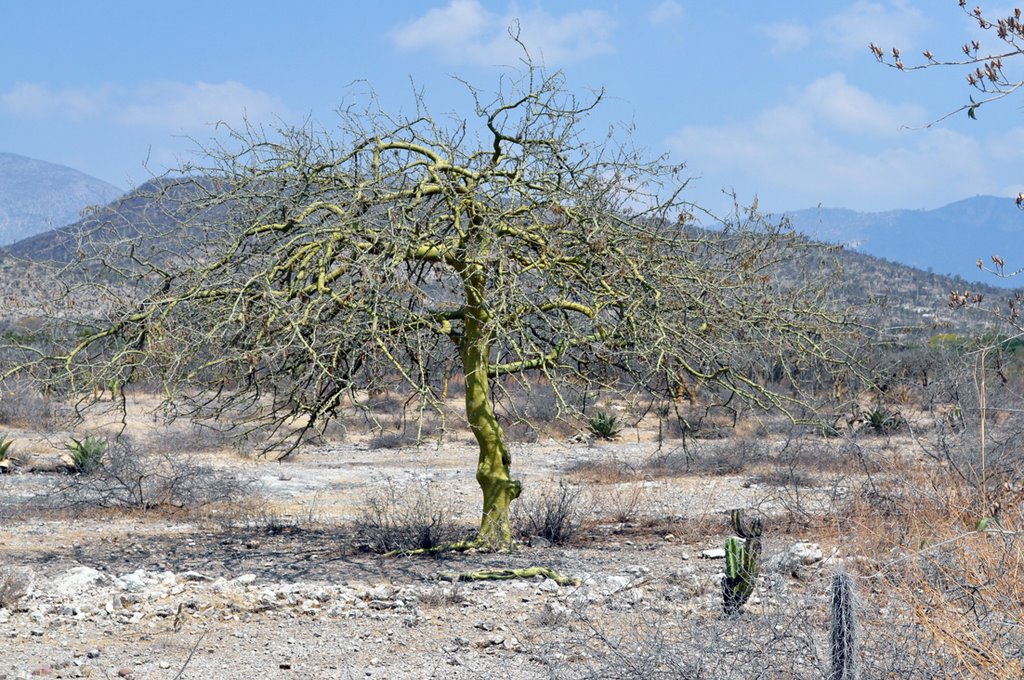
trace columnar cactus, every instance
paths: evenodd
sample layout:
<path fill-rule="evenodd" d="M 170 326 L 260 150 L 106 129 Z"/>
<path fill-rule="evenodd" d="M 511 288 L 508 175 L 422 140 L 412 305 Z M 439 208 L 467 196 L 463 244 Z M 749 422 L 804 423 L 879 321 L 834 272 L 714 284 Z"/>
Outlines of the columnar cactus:
<path fill-rule="evenodd" d="M 760 570 L 762 523 L 758 518 L 749 522 L 744 521 L 741 510 L 733 510 L 731 515 L 733 528 L 737 536 L 730 537 L 726 543 L 726 573 L 723 582 L 723 608 L 726 616 L 738 616 L 740 609 L 749 599 L 754 589 Z"/>
<path fill-rule="evenodd" d="M 831 672 L 828 680 L 852 680 L 856 679 L 855 654 L 855 627 L 853 587 L 851 577 L 845 573 L 837 573 L 832 580 L 832 589 L 831 611 L 832 617 L 831 640 Z"/>

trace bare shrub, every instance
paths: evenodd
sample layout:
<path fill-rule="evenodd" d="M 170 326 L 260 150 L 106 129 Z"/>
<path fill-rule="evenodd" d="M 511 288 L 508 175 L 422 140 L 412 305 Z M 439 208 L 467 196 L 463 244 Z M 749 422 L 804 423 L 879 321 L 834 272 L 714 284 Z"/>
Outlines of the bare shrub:
<path fill-rule="evenodd" d="M 354 528 L 359 546 L 367 551 L 377 553 L 423 549 L 429 550 L 459 540 L 466 531 L 454 521 L 454 511 L 451 504 L 435 497 L 427 486 L 420 485 L 400 487 L 389 478 L 384 487 L 367 498 L 360 516 L 355 522 Z"/>
<path fill-rule="evenodd" d="M 637 472 L 636 468 L 613 456 L 594 459 L 588 459 L 574 462 L 567 470 L 573 476 L 598 484 L 613 484 L 632 480 L 637 478 Z"/>
<path fill-rule="evenodd" d="M 48 430 L 54 429 L 58 418 L 58 411 L 52 401 L 45 398 L 25 381 L 15 380 L 10 380 L 0 384 L 0 425 Z"/>
<path fill-rule="evenodd" d="M 661 453 L 648 459 L 638 467 L 638 472 L 648 477 L 673 477 L 691 474 L 710 475 L 728 475 L 741 473 L 748 467 L 766 459 L 769 453 L 767 445 L 760 441 L 747 441 L 736 439 L 729 439 L 696 446 L 692 445 Z"/>
<path fill-rule="evenodd" d="M 496 389 L 496 411 L 508 442 L 531 443 L 538 441 L 541 436 L 565 438 L 576 433 L 579 429 L 576 416 L 576 403 L 581 400 L 579 391 L 563 385 L 558 393 L 550 382 L 536 380 L 515 380 L 502 385 Z"/>
<path fill-rule="evenodd" d="M 186 456 L 159 450 L 145 450 L 127 437 L 122 437 L 111 444 L 103 460 L 87 475 L 76 475 L 61 483 L 50 495 L 51 501 L 59 507 L 85 507 L 139 509 L 145 510 L 159 508 L 192 509 L 214 504 L 232 505 L 254 494 L 254 483 L 197 463 Z"/>
<path fill-rule="evenodd" d="M 563 544 L 569 542 L 579 529 L 582 522 L 581 491 L 580 487 L 561 482 L 556 490 L 549 489 L 532 499 L 519 501 L 513 508 L 513 525 L 520 536 L 526 538 L 539 537 L 556 544 Z"/>
<path fill-rule="evenodd" d="M 420 441 L 415 435 L 415 433 L 408 433 L 404 431 L 392 432 L 394 431 L 383 431 L 379 433 L 367 443 L 370 450 L 385 449 L 399 449 L 405 447 L 418 445 Z"/>
<path fill-rule="evenodd" d="M 634 477 L 630 480 L 591 487 L 591 503 L 594 508 L 595 513 L 614 522 L 623 524 L 634 522 L 643 512 L 648 495 L 647 485 L 643 479 Z"/>
<path fill-rule="evenodd" d="M 769 595 L 775 604 L 769 608 L 760 607 L 737 620 L 709 614 L 686 616 L 651 610 L 617 616 L 615 626 L 609 626 L 594 618 L 581 615 L 582 625 L 574 627 L 578 632 L 557 647 L 557 653 L 574 659 L 574 664 L 554 671 L 553 677 L 578 680 L 597 680 L 742 679 L 758 677 L 787 678 L 826 677 L 827 671 L 818 640 L 818 629 L 828 630 L 824 613 L 808 608 L 814 600 L 784 590 L 776 583 Z"/>
<path fill-rule="evenodd" d="M 466 596 L 462 588 L 457 584 L 451 585 L 440 585 L 429 588 L 425 588 L 420 591 L 417 598 L 420 604 L 427 607 L 444 608 L 462 604 L 466 601 Z"/>
<path fill-rule="evenodd" d="M 26 571 L 7 566 L 0 567 L 0 608 L 9 609 L 15 609 L 20 601 L 26 596 L 31 580 L 29 575 Z"/>

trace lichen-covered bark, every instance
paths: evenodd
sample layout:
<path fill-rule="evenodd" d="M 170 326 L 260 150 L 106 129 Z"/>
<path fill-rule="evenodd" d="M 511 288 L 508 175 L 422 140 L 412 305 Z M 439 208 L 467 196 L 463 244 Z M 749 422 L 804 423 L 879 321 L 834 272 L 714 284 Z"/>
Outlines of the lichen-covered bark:
<path fill-rule="evenodd" d="M 580 586 L 581 580 L 577 578 L 565 576 L 548 567 L 530 567 L 519 569 L 488 569 L 476 571 L 456 573 L 450 572 L 443 572 L 438 575 L 441 580 L 450 581 L 468 582 L 486 580 L 508 580 L 520 578 L 525 579 L 530 579 L 540 576 L 553 580 L 561 586 Z"/>
<path fill-rule="evenodd" d="M 483 494 L 483 508 L 477 541 L 481 546 L 501 550 L 510 549 L 512 541 L 509 513 L 510 504 L 521 494 L 521 483 L 510 476 L 511 457 L 504 439 L 504 434 L 492 408 L 488 375 L 490 346 L 490 333 L 487 327 L 488 317 L 482 294 L 484 287 L 484 275 L 480 267 L 474 267 L 464 274 L 465 288 L 467 299 L 465 325 L 459 348 L 465 374 L 466 412 L 469 425 L 478 443 L 479 453 L 476 477 Z"/>

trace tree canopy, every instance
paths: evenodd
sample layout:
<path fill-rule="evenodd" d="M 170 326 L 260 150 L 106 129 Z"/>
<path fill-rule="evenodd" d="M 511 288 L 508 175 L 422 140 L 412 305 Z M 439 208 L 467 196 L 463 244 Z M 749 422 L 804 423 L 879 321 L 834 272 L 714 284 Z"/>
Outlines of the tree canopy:
<path fill-rule="evenodd" d="M 555 389 L 599 383 L 605 390 L 641 390 L 670 399 L 682 382 L 697 382 L 766 408 L 781 408 L 797 418 L 804 405 L 798 387 L 800 367 L 843 365 L 842 314 L 830 305 L 818 248 L 751 209 L 703 229 L 693 219 L 702 212 L 685 199 L 686 168 L 646 157 L 617 130 L 593 140 L 584 124 L 603 94 L 579 98 L 568 92 L 561 76 L 531 67 L 503 79 L 493 97 L 467 85 L 477 116 L 471 120 L 433 115 L 421 97 L 411 115 L 386 114 L 374 99 L 339 109 L 337 127 L 325 131 L 311 124 L 268 131 L 252 128 L 234 130 L 179 173 L 156 184 L 178 226 L 168 254 L 155 247 L 152 232 L 101 249 L 92 235 L 72 267 L 91 273 L 86 286 L 127 300 L 96 316 L 67 308 L 60 324 L 78 329 L 48 347 L 23 348 L 18 370 L 73 391 L 99 383 L 156 382 L 173 414 L 230 419 L 241 427 L 263 427 L 275 442 L 294 442 L 374 391 L 402 385 L 421 409 L 444 407 L 439 377 L 455 370 L 464 376 L 466 419 L 479 445 L 477 477 L 485 497 L 477 545 L 509 545 L 508 507 L 521 491 L 494 407 L 495 389 L 542 374 Z M 757 366 L 791 376 L 792 391 L 774 390 L 758 378 Z"/>

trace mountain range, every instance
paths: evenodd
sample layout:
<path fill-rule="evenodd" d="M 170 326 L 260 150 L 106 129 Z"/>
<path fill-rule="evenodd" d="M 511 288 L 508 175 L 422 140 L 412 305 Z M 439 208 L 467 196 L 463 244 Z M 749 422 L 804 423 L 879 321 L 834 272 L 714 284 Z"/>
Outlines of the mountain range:
<path fill-rule="evenodd" d="M 1024 282 L 1024 277 L 1003 279 L 978 269 L 975 263 L 979 259 L 990 266 L 993 254 L 1005 258 L 1008 271 L 1024 266 L 1024 211 L 1019 210 L 1012 199 L 978 195 L 934 210 L 898 210 L 874 213 L 822 207 L 784 213 L 795 229 L 814 239 L 843 245 L 846 253 L 867 255 L 916 268 L 948 280 L 929 284 L 926 288 L 985 286 L 1017 287 Z M 13 255 L 28 259 L 65 260 L 81 246 L 75 238 L 79 233 L 106 231 L 109 236 L 130 237 L 142 230 L 172 233 L 176 228 L 166 210 L 154 209 L 153 196 L 162 193 L 162 201 L 168 199 L 160 181 L 152 182 L 122 196 L 116 187 L 67 167 L 0 152 L 0 246 Z M 104 206 L 81 218 L 82 208 L 94 204 Z M 867 262 L 859 258 L 845 257 L 846 262 Z M 893 277 L 901 269 L 888 271 Z"/>
<path fill-rule="evenodd" d="M 1013 199 L 988 196 L 975 196 L 932 210 L 900 210 L 870 213 L 844 209 L 820 208 L 794 211 L 786 214 L 795 229 L 815 239 L 841 244 L 850 249 L 924 270 L 1003 287 L 1023 287 L 1024 278 L 1000 278 L 979 270 L 976 263 L 980 259 L 987 267 L 992 268 L 992 255 L 1005 259 L 1007 273 L 1024 267 L 1024 212 L 1017 207 Z"/>
<path fill-rule="evenodd" d="M 86 206 L 108 204 L 122 194 L 122 190 L 108 183 L 68 167 L 9 153 L 0 152 L 0 246 L 4 246 L 45 231 L 61 227 L 77 220 Z"/>

